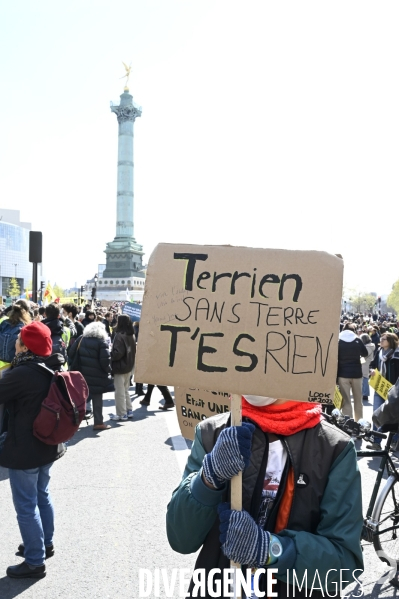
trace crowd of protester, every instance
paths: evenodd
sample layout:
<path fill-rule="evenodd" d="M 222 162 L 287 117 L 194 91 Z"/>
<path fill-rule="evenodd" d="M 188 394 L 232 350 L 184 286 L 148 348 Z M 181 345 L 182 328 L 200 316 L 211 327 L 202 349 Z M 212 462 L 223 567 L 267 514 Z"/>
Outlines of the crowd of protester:
<path fill-rule="evenodd" d="M 110 415 L 110 421 L 126 421 L 133 418 L 131 389 L 134 370 L 139 324 L 123 313 L 124 302 L 114 302 L 108 309 L 95 302 L 79 307 L 73 302 L 61 304 L 54 302 L 42 307 L 21 298 L 9 307 L 0 308 L 0 466 L 8 468 L 14 505 L 22 539 L 17 554 L 25 558 L 19 565 L 7 567 L 7 575 L 12 578 L 43 578 L 46 574 L 45 559 L 53 555 L 54 511 L 49 491 L 50 471 L 52 464 L 65 454 L 65 445 L 47 445 L 33 435 L 34 421 L 49 390 L 50 380 L 45 371 L 79 371 L 86 381 L 89 391 L 86 407 L 86 420 L 94 419 L 93 431 L 109 430 L 112 426 L 103 420 L 103 393 L 115 392 L 115 413 Z M 136 383 L 135 396 L 144 396 L 142 406 L 148 406 L 153 388 L 150 384 L 145 395 L 143 383 Z M 168 388 L 160 388 L 166 401 L 159 409 L 168 409 L 175 406 Z M 26 384 L 28 377 L 31 384 Z"/>
<path fill-rule="evenodd" d="M 343 314 L 341 318 L 338 352 L 338 364 L 337 383 L 343 399 L 342 410 L 345 414 L 354 417 L 357 421 L 363 418 L 363 401 L 368 402 L 370 395 L 369 378 L 374 375 L 376 368 L 389 383 L 394 385 L 399 377 L 399 323 L 397 317 L 392 314 L 372 314 Z M 374 391 L 373 408 L 374 412 L 384 403 L 384 399 Z M 375 436 L 367 448 L 376 450 L 380 448 L 381 439 Z M 392 451 L 397 449 L 399 437 L 395 436 L 391 447 Z"/>
<path fill-rule="evenodd" d="M 102 397 L 105 392 L 115 391 L 115 414 L 110 414 L 110 420 L 126 420 L 133 417 L 132 405 L 129 390 L 132 384 L 139 327 L 139 322 L 132 322 L 129 316 L 122 313 L 125 302 L 115 301 L 108 307 L 104 307 L 98 302 L 93 302 L 80 306 L 73 302 L 61 304 L 52 302 L 46 306 L 41 306 L 20 298 L 10 307 L 0 307 L 0 372 L 5 372 L 12 364 L 16 354 L 15 343 L 21 328 L 33 322 L 41 322 L 50 329 L 52 344 L 52 352 L 44 361 L 47 366 L 56 370 L 62 369 L 79 370 L 85 378 L 90 390 L 86 413 L 88 419 L 94 416 L 94 430 L 105 430 L 111 427 L 103 422 Z M 146 394 L 142 383 L 136 382 L 135 395 L 144 397 L 140 403 L 144 406 L 149 406 L 153 386 L 148 385 Z M 159 409 L 168 409 L 174 407 L 173 400 L 167 388 L 160 387 L 165 402 Z"/>
<path fill-rule="evenodd" d="M 203 545 L 197 565 L 209 569 L 217 562 L 226 568 L 230 559 L 256 567 L 273 558 L 269 550 L 272 543 L 280 548 L 279 568 L 297 568 L 304 548 L 317 556 L 334 530 L 333 538 L 346 538 L 340 545 L 340 560 L 333 546 L 326 561 L 335 559 L 337 567 L 350 563 L 354 569 L 361 567 L 360 530 L 362 525 L 360 480 L 356 465 L 356 451 L 347 436 L 325 424 L 320 406 L 280 399 L 246 395 L 243 399 L 243 416 L 256 423 L 224 428 L 228 420 L 212 419 L 199 425 L 184 476 L 168 507 L 167 526 L 169 542 L 175 550 L 184 553 L 196 551 Z M 26 560 L 7 569 L 7 576 L 14 578 L 41 578 L 46 575 L 45 559 L 53 555 L 54 516 L 49 488 L 51 464 L 65 454 L 64 446 L 44 446 L 31 432 L 35 415 L 48 390 L 49 381 L 36 371 L 30 377 L 34 384 L 26 386 L 25 381 L 32 363 L 43 363 L 52 370 L 79 370 L 89 387 L 86 418 L 94 417 L 93 429 L 98 432 L 112 427 L 103 419 L 103 393 L 115 391 L 115 413 L 110 415 L 110 421 L 127 421 L 133 417 L 131 389 L 140 324 L 123 313 L 123 302 L 116 302 L 108 308 L 92 303 L 79 308 L 75 303 L 51 303 L 44 307 L 20 299 L 0 313 L 0 465 L 9 469 L 12 493 L 22 539 L 17 552 Z M 393 384 L 399 377 L 398 320 L 392 315 L 342 314 L 339 333 L 337 382 L 343 397 L 342 411 L 359 420 L 363 415 L 363 403 L 370 397 L 369 378 L 376 369 Z M 269 442 L 275 458 L 267 463 L 265 481 L 272 480 L 275 487 L 284 487 L 284 497 L 291 515 L 278 534 L 272 535 L 263 528 L 263 519 L 246 512 L 236 512 L 221 501 L 232 475 L 243 470 L 242 443 L 249 449 L 252 435 L 261 448 L 251 477 L 244 478 L 244 487 L 249 489 L 264 467 L 262 460 Z M 303 504 L 312 503 L 313 488 L 318 485 L 324 502 L 322 508 L 316 504 L 308 511 L 319 514 L 314 523 L 306 520 L 308 514 L 291 492 L 287 448 L 291 448 L 298 462 L 294 470 L 312 462 L 310 455 L 322 455 L 322 477 L 318 461 L 310 474 L 309 493 Z M 264 516 L 271 510 L 277 491 L 262 493 L 260 513 Z M 136 381 L 135 395 L 144 396 L 140 404 L 148 407 L 154 386 L 149 384 L 145 393 L 143 383 Z M 159 409 L 174 408 L 173 398 L 167 387 L 159 386 L 165 402 Z M 237 454 L 237 472 L 225 467 L 225 457 Z M 248 526 L 256 532 L 245 536 L 245 544 L 236 541 Z M 221 546 L 214 542 L 219 533 L 219 520 L 215 519 L 217 508 L 220 516 Z M 288 588 L 279 580 L 279 597 L 285 596 Z M 374 392 L 374 410 L 384 400 Z M 258 538 L 257 559 L 253 558 L 253 540 Z M 205 516 L 213 526 L 210 537 L 203 534 L 209 529 Z M 298 444 L 305 430 L 308 445 Z M 21 433 L 21 451 L 13 446 Z M 277 480 L 273 469 L 277 463 L 279 475 Z M 341 509 L 338 528 L 336 514 Z M 217 553 L 208 552 L 213 547 L 218 547 Z M 376 438 L 371 447 L 379 447 Z"/>

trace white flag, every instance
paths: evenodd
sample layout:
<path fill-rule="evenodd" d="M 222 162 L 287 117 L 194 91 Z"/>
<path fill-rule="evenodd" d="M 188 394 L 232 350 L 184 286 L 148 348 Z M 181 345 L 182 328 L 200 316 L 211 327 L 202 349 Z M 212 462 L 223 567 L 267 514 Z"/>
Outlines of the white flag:
<path fill-rule="evenodd" d="M 130 295 L 129 290 L 130 289 L 126 288 L 126 300 L 129 301 L 130 301 Z"/>

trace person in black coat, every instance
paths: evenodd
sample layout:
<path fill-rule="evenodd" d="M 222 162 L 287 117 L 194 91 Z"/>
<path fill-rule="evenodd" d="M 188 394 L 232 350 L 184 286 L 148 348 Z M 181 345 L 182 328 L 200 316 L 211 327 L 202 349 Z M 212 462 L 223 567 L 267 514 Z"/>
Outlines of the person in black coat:
<path fill-rule="evenodd" d="M 103 320 L 102 321 L 105 327 L 107 333 L 110 338 L 111 336 L 111 323 L 113 322 L 114 318 L 113 314 L 111 312 L 107 312 L 105 315 Z"/>
<path fill-rule="evenodd" d="M 110 419 L 115 421 L 133 418 L 132 404 L 129 391 L 131 377 L 135 362 L 136 346 L 135 337 L 133 331 L 133 324 L 129 316 L 123 314 L 118 316 L 118 320 L 111 353 L 112 371 L 114 376 L 115 394 L 115 402 L 116 414 L 111 414 Z"/>
<path fill-rule="evenodd" d="M 82 321 L 82 325 L 85 327 L 94 322 L 95 322 L 95 313 L 91 310 L 86 310 L 86 315 L 84 319 Z"/>
<path fill-rule="evenodd" d="M 7 433 L 3 449 L 0 452 L 0 466 L 8 468 L 13 501 L 23 542 L 18 548 L 19 554 L 25 557 L 25 561 L 16 566 L 10 566 L 7 570 L 7 576 L 14 578 L 42 578 L 46 575 L 45 558 L 53 555 L 54 511 L 49 491 L 50 470 L 53 463 L 65 454 L 65 445 L 46 445 L 33 435 L 33 423 L 50 388 L 51 378 L 38 363 L 43 362 L 52 352 L 51 330 L 41 322 L 34 322 L 22 328 L 16 342 L 16 354 L 10 369 L 0 381 L 0 404 L 4 404 L 9 416 Z"/>
<path fill-rule="evenodd" d="M 370 365 L 370 372 L 372 376 L 376 367 L 381 375 L 394 386 L 399 377 L 399 348 L 398 350 L 399 341 L 396 334 L 388 332 L 383 332 L 380 338 L 380 348 Z M 373 410 L 374 412 L 386 401 L 376 392 L 374 393 Z M 377 450 L 381 448 L 381 438 L 374 437 L 371 442 L 365 448 Z M 399 437 L 395 434 L 391 447 L 397 445 Z M 378 429 L 374 423 L 373 430 Z"/>
<path fill-rule="evenodd" d="M 379 349 L 380 337 L 378 328 L 374 327 L 370 327 L 369 332 L 370 337 L 372 342 L 375 346 L 374 353 L 374 359 Z"/>
<path fill-rule="evenodd" d="M 60 314 L 60 310 L 58 305 L 53 303 L 46 306 L 45 311 L 46 318 L 41 321 L 44 324 L 49 328 L 51 332 L 52 346 L 52 353 L 58 353 L 64 356 L 64 361 L 66 361 L 67 354 L 67 350 L 65 342 L 63 336 L 64 332 L 63 323 L 59 318 Z"/>
<path fill-rule="evenodd" d="M 350 395 L 352 390 L 354 404 L 355 420 L 357 421 L 363 417 L 362 388 L 362 368 L 361 357 L 366 358 L 368 354 L 368 350 L 355 333 L 356 328 L 354 324 L 346 323 L 343 330 L 339 335 L 338 352 L 338 385 L 343 398 L 342 410 L 344 414 L 353 417 L 353 413 Z"/>
<path fill-rule="evenodd" d="M 82 335 L 69 349 L 68 357 L 71 370 L 79 370 L 85 378 L 90 391 L 89 400 L 93 401 L 94 427 L 95 430 L 105 430 L 112 427 L 103 423 L 102 406 L 103 408 L 102 397 L 103 393 L 113 390 L 113 384 L 111 374 L 111 362 L 108 338 L 104 325 L 99 322 L 94 322 L 86 326 Z"/>
<path fill-rule="evenodd" d="M 135 394 L 138 396 L 144 395 L 143 387 L 143 383 L 140 383 L 135 380 Z M 138 343 L 139 331 L 139 325 L 140 325 L 139 321 L 135 321 L 134 323 L 133 321 L 133 328 L 136 341 L 136 343 Z"/>

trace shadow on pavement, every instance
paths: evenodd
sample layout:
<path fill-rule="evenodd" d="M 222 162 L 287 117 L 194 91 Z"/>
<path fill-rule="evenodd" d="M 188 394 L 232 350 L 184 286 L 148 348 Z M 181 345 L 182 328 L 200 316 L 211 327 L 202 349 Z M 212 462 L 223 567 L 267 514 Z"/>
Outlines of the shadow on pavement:
<path fill-rule="evenodd" d="M 101 433 L 102 431 L 93 431 L 93 419 L 87 426 L 84 420 L 79 429 L 75 434 L 70 441 L 67 442 L 67 449 L 72 447 L 81 441 L 88 438 L 93 438 L 97 436 L 97 433 Z M 109 431 L 105 431 L 103 432 L 111 432 Z"/>
<path fill-rule="evenodd" d="M 382 592 L 386 597 L 385 593 L 389 590 L 389 596 L 392 597 L 397 597 L 397 589 L 396 589 L 390 585 L 387 585 L 387 586 L 376 583 L 372 589 L 370 594 L 364 594 L 364 599 L 378 599 L 381 595 Z"/>
<path fill-rule="evenodd" d="M 28 589 L 34 584 L 40 581 L 36 579 L 22 579 L 24 580 L 11 579 L 7 576 L 3 576 L 5 577 L 0 578 L 0 595 L 1 599 L 13 599 L 24 593 Z"/>
<path fill-rule="evenodd" d="M 140 408 L 136 409 L 134 412 L 133 421 L 140 421 L 145 419 L 149 417 L 153 417 L 157 414 L 152 410 L 149 410 L 149 406 L 140 406 Z M 155 407 L 155 403 L 154 401 L 154 405 Z"/>
<path fill-rule="evenodd" d="M 0 467 L 0 482 L 1 482 L 8 479 L 9 478 L 8 473 L 8 469 L 6 468 Z M 0 596 L 1 598 L 1 594 Z"/>

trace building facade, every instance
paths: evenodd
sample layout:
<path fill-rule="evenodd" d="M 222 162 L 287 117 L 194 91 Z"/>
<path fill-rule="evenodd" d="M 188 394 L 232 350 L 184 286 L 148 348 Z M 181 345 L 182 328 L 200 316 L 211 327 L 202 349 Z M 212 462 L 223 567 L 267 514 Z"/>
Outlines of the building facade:
<path fill-rule="evenodd" d="M 144 292 L 145 278 L 132 276 L 132 277 L 121 278 L 109 277 L 98 277 L 98 281 L 92 280 L 88 281 L 86 285 L 86 290 L 83 296 L 86 300 L 90 300 L 92 296 L 92 289 L 95 288 L 95 295 L 99 300 L 116 301 L 142 301 Z"/>
<path fill-rule="evenodd" d="M 32 265 L 29 261 L 29 232 L 31 229 L 31 224 L 20 220 L 20 213 L 18 210 L 0 209 L 0 289 L 2 298 L 8 296 L 8 289 L 12 278 L 16 279 L 20 288 L 22 295 L 25 291 L 26 287 L 32 278 Z"/>

